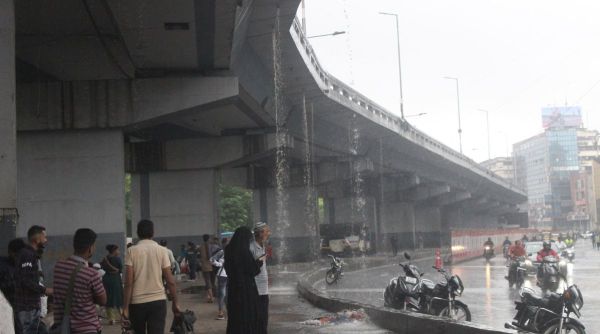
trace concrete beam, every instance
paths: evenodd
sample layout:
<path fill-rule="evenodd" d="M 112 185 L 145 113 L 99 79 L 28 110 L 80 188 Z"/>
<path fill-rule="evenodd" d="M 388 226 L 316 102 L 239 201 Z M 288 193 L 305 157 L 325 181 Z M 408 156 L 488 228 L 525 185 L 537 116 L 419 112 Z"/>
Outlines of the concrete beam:
<path fill-rule="evenodd" d="M 400 196 L 401 201 L 406 201 L 415 202 L 424 201 L 449 193 L 451 190 L 449 185 L 421 185 L 403 192 Z"/>
<path fill-rule="evenodd" d="M 472 194 L 470 192 L 464 191 L 456 191 L 458 192 L 453 192 L 440 196 L 440 197 L 435 204 L 437 206 L 441 206 L 454 205 L 461 202 L 468 200 L 472 198 Z"/>

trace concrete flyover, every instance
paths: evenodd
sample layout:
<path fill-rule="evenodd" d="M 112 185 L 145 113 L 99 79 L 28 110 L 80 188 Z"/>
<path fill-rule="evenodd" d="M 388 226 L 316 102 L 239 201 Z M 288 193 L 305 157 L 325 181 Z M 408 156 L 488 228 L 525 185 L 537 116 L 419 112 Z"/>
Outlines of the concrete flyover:
<path fill-rule="evenodd" d="M 401 244 L 428 247 L 449 247 L 452 229 L 493 227 L 515 221 L 518 205 L 526 200 L 525 194 L 464 156 L 423 133 L 327 73 L 319 63 L 295 17 L 300 0 L 248 0 L 149 2 L 142 0 L 97 2 L 68 0 L 36 2 L 1 0 L 0 71 L 0 121 L 0 200 L 2 237 L 23 236 L 30 225 L 45 224 L 52 239 L 46 257 L 48 263 L 69 253 L 71 235 L 76 227 L 89 226 L 100 232 L 100 243 L 125 243 L 127 206 L 133 222 L 148 217 L 157 223 L 157 237 L 169 240 L 172 246 L 188 241 L 199 241 L 201 234 L 219 231 L 219 185 L 237 185 L 254 191 L 254 218 L 268 221 L 272 225 L 275 261 L 302 261 L 316 258 L 320 240 L 319 227 L 326 224 L 365 225 L 377 249 L 386 249 L 390 236 L 396 236 Z M 124 177 L 131 174 L 131 192 L 126 196 Z M 322 215 L 318 213 L 318 203 L 324 203 Z"/>
<path fill-rule="evenodd" d="M 300 276 L 297 285 L 297 289 L 300 295 L 317 307 L 333 312 L 338 312 L 342 310 L 363 309 L 373 323 L 383 328 L 400 334 L 437 333 L 485 334 L 513 333 L 513 331 L 491 328 L 491 327 L 470 322 L 445 319 L 440 317 L 392 309 L 387 307 L 377 306 L 357 301 L 344 299 L 328 296 L 326 292 L 318 290 L 314 286 L 316 282 L 323 279 L 327 267 L 306 272 Z M 365 264 L 351 260 L 347 268 L 351 271 L 364 268 Z M 368 263 L 370 267 L 384 264 L 376 261 Z M 432 258 L 424 259 L 431 262 Z"/>

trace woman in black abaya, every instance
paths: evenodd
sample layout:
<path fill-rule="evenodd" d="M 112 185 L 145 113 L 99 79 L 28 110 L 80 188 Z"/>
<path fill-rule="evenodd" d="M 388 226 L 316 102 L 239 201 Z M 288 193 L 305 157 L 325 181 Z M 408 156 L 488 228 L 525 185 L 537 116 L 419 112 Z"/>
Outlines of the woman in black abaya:
<path fill-rule="evenodd" d="M 253 235 L 249 228 L 245 227 L 239 227 L 235 232 L 231 240 L 225 250 L 225 259 L 224 266 L 228 277 L 227 292 L 227 334 L 253 334 L 258 333 L 258 318 L 257 314 L 258 306 L 258 293 L 255 281 L 255 276 L 259 274 L 262 265 L 262 261 L 254 260 L 249 248 Z"/>

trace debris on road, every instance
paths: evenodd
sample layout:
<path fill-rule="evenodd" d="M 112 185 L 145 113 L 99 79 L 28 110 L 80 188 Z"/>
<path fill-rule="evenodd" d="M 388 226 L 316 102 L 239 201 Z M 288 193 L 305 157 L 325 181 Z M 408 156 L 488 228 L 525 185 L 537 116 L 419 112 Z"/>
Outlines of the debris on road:
<path fill-rule="evenodd" d="M 363 309 L 359 309 L 357 310 L 344 310 L 337 313 L 322 316 L 314 319 L 308 320 L 301 322 L 302 325 L 318 326 L 335 325 L 345 323 L 349 323 L 367 320 L 367 316 Z"/>

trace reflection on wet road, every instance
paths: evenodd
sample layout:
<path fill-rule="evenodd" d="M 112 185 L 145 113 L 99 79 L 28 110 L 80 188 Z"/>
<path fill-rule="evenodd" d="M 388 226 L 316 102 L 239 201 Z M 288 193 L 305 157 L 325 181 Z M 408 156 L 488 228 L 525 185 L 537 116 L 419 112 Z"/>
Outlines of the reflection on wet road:
<path fill-rule="evenodd" d="M 476 259 L 451 267 L 452 271 L 461 277 L 465 286 L 464 295 L 459 298 L 469 306 L 474 322 L 503 328 L 505 322 L 510 322 L 514 314 L 514 301 L 519 299 L 519 290 L 515 288 L 509 288 L 507 280 L 503 277 L 507 274 L 504 258 L 497 257 L 486 263 L 484 259 Z M 600 328 L 600 251 L 592 249 L 590 240 L 581 239 L 576 246 L 576 257 L 573 264 L 567 267 L 569 284 L 577 284 L 582 292 L 585 304 L 582 310 L 582 321 L 590 333 L 594 333 L 596 328 Z M 330 295 L 369 303 L 375 305 L 383 305 L 383 292 L 385 287 L 393 277 L 399 273 L 400 267 L 395 265 L 368 269 L 347 273 L 339 283 L 331 286 L 326 286 L 324 282 L 318 282 L 317 288 L 327 291 Z M 419 267 L 426 272 L 426 277 L 435 281 L 442 278 L 431 267 L 433 263 L 425 263 L 415 262 Z M 524 286 L 530 287 L 539 292 L 534 275 L 530 276 Z M 398 257 L 389 261 L 396 263 L 402 259 Z"/>

